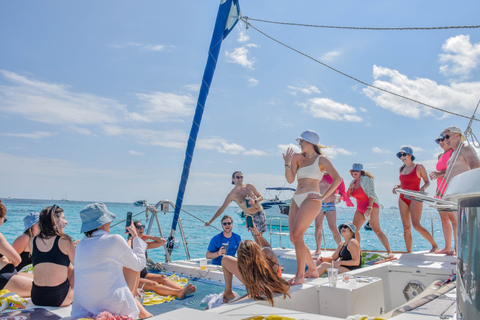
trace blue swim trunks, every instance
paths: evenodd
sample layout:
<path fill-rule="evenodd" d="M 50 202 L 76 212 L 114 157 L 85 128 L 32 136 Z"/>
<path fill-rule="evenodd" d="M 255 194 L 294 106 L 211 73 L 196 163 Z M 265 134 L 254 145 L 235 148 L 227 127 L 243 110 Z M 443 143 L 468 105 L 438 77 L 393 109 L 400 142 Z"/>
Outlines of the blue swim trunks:
<path fill-rule="evenodd" d="M 322 212 L 336 211 L 335 202 L 329 202 L 327 203 L 322 203 L 321 213 Z"/>

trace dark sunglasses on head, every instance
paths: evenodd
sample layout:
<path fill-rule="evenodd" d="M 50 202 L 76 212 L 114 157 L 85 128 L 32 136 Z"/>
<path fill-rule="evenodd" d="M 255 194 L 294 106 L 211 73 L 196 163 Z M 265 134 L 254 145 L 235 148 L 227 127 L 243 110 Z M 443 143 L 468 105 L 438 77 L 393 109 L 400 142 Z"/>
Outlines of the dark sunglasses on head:
<path fill-rule="evenodd" d="M 239 179 L 243 179 L 244 176 L 237 176 L 234 178 Z"/>
<path fill-rule="evenodd" d="M 136 225 L 134 226 L 138 229 L 142 229 L 140 228 L 145 229 L 145 225 L 143 225 L 139 224 L 141 225 Z"/>
<path fill-rule="evenodd" d="M 231 222 L 223 222 L 224 227 L 225 226 L 230 225 L 233 223 Z"/>
<path fill-rule="evenodd" d="M 59 206 L 58 206 L 55 204 L 54 204 L 51 209 L 51 214 L 54 214 L 56 212 L 57 208 L 59 208 Z"/>

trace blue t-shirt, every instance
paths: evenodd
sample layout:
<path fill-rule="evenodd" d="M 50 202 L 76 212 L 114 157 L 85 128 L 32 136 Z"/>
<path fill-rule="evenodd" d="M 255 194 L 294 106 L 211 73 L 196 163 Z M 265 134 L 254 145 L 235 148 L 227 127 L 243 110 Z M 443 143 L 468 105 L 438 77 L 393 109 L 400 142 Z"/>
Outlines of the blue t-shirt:
<path fill-rule="evenodd" d="M 215 252 L 219 251 L 223 243 L 229 242 L 227 255 L 233 256 L 234 257 L 238 248 L 238 246 L 241 241 L 241 236 L 232 232 L 232 236 L 229 238 L 225 237 L 222 232 L 212 238 L 210 242 L 208 247 L 208 251 Z M 221 263 L 223 256 L 220 256 L 212 260 L 212 265 L 221 265 Z"/>

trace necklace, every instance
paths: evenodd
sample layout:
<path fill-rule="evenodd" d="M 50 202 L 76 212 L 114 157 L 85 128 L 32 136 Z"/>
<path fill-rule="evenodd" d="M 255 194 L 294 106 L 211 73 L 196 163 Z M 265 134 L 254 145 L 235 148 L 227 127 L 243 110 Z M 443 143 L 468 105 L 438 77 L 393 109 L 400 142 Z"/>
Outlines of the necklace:
<path fill-rule="evenodd" d="M 314 157 L 318 154 L 315 153 L 310 156 L 305 153 L 306 158 L 307 158 L 309 159 Z"/>

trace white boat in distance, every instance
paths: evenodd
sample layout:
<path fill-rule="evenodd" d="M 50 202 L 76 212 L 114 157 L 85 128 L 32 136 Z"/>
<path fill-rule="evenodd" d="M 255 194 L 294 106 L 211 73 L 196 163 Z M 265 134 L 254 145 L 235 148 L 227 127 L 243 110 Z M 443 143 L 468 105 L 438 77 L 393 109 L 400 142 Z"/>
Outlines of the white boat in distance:
<path fill-rule="evenodd" d="M 137 200 L 139 201 L 135 201 L 134 204 L 136 206 L 147 206 L 147 200 Z"/>
<path fill-rule="evenodd" d="M 275 226 L 283 226 L 288 227 L 288 217 L 292 196 L 296 189 L 288 187 L 269 187 L 265 189 L 264 199 L 261 203 L 264 209 L 268 223 L 268 225 Z M 245 218 L 245 214 L 242 210 L 236 213 L 243 219 Z"/>

